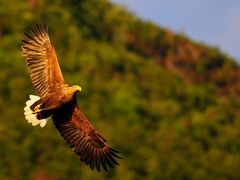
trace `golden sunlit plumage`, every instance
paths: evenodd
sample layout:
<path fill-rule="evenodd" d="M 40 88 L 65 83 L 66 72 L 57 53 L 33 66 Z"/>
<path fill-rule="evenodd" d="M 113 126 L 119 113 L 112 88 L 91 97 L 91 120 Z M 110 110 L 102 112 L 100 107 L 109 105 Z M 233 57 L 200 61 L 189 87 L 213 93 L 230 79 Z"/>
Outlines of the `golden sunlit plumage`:
<path fill-rule="evenodd" d="M 23 39 L 22 54 L 26 59 L 29 73 L 34 87 L 40 97 L 32 95 L 30 95 L 30 100 L 27 100 L 24 114 L 28 122 L 34 126 L 39 124 L 43 128 L 46 124 L 48 119 L 52 117 L 55 126 L 68 144 L 79 157 L 81 161 L 89 165 L 92 169 L 96 168 L 99 172 L 101 166 L 106 172 L 109 167 L 114 167 L 114 165 L 118 165 L 116 158 L 120 158 L 117 154 L 117 152 L 108 146 L 105 139 L 97 132 L 80 110 L 77 104 L 76 93 L 81 91 L 81 87 L 76 85 L 70 87 L 65 82 L 60 69 L 55 51 L 48 34 L 48 27 L 41 25 L 42 26 L 37 25 L 29 31 L 31 33 L 25 33 L 25 38 Z"/>

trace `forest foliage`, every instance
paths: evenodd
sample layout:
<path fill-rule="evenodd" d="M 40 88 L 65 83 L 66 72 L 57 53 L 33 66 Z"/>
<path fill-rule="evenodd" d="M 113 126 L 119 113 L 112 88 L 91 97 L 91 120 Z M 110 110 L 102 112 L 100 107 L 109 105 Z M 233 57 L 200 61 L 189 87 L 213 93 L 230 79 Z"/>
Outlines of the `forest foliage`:
<path fill-rule="evenodd" d="M 240 75 L 239 65 L 231 58 L 214 47 L 210 47 L 201 43 L 192 41 L 184 35 L 174 33 L 170 30 L 158 26 L 152 23 L 143 21 L 126 10 L 105 0 L 70 0 L 66 1 L 54 0 L 0 0 L 0 148 L 0 179 L 131 179 L 240 179 L 240 104 L 239 97 L 240 87 L 239 83 Z M 108 173 L 91 171 L 89 167 L 80 162 L 58 133 L 50 121 L 44 129 L 30 126 L 24 118 L 23 109 L 29 94 L 35 94 L 26 67 L 25 61 L 21 54 L 21 39 L 25 31 L 35 23 L 43 23 L 48 25 L 51 39 L 56 49 L 60 65 L 66 81 L 71 85 L 80 84 L 84 90 L 77 96 L 80 107 L 90 121 L 111 146 L 121 152 L 122 159 L 118 167 Z"/>

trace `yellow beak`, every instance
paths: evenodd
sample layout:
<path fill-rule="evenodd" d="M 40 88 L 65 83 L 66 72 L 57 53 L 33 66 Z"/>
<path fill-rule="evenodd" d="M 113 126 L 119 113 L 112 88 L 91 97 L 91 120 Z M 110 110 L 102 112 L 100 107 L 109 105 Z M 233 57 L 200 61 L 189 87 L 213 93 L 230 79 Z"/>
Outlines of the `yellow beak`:
<path fill-rule="evenodd" d="M 76 90 L 81 91 L 82 89 L 80 86 L 76 85 L 75 88 Z"/>

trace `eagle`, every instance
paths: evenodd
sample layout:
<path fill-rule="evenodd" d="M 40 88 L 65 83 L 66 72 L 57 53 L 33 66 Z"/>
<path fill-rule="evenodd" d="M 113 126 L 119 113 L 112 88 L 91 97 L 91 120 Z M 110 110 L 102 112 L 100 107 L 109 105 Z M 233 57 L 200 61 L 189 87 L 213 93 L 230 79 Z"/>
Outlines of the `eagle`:
<path fill-rule="evenodd" d="M 50 40 L 48 30 L 48 26 L 44 25 L 34 25 L 28 32 L 24 34 L 22 49 L 22 54 L 26 59 L 27 66 L 32 83 L 38 95 L 29 95 L 29 98 L 24 109 L 24 113 L 26 120 L 34 126 L 39 125 L 43 128 L 51 117 L 54 125 L 66 142 L 79 157 L 79 159 L 92 169 L 97 169 L 99 172 L 102 168 L 106 171 L 118 164 L 117 159 L 121 159 L 117 151 L 113 149 L 107 144 L 105 139 L 100 135 L 90 123 L 80 109 L 77 103 L 77 94 L 81 91 L 81 87 L 77 85 L 69 86 L 64 80 L 58 61 L 54 47 Z"/>

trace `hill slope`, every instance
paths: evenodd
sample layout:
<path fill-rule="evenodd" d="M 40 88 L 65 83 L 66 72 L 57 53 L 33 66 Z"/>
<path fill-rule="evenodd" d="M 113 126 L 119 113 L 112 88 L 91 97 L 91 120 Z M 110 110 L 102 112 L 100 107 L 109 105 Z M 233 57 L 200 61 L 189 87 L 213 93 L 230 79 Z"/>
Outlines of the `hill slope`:
<path fill-rule="evenodd" d="M 117 6 L 111 4 L 104 0 L 97 0 L 43 1 L 39 0 L 19 1 L 14 0 L 1 2 L 0 21 L 0 154 L 1 159 L 0 168 L 0 175 L 2 179 L 35 179 L 39 178 L 52 179 L 104 179 L 108 178 L 119 179 L 177 179 L 210 179 L 229 178 L 236 179 L 240 178 L 239 168 L 240 164 L 239 153 L 240 122 L 239 105 L 239 66 L 230 58 L 215 48 L 194 42 L 181 34 L 173 34 L 170 30 L 159 27 L 151 23 L 144 22 Z M 24 105 L 28 95 L 34 93 L 20 50 L 22 34 L 27 28 L 37 22 L 42 22 L 49 25 L 51 38 L 56 48 L 65 79 L 70 84 L 80 84 L 83 88 L 83 92 L 78 96 L 80 107 L 95 127 L 108 141 L 111 146 L 122 152 L 123 159 L 120 166 L 108 174 L 93 172 L 79 161 L 69 149 L 50 122 L 45 129 L 31 127 L 24 119 L 23 112 Z"/>

